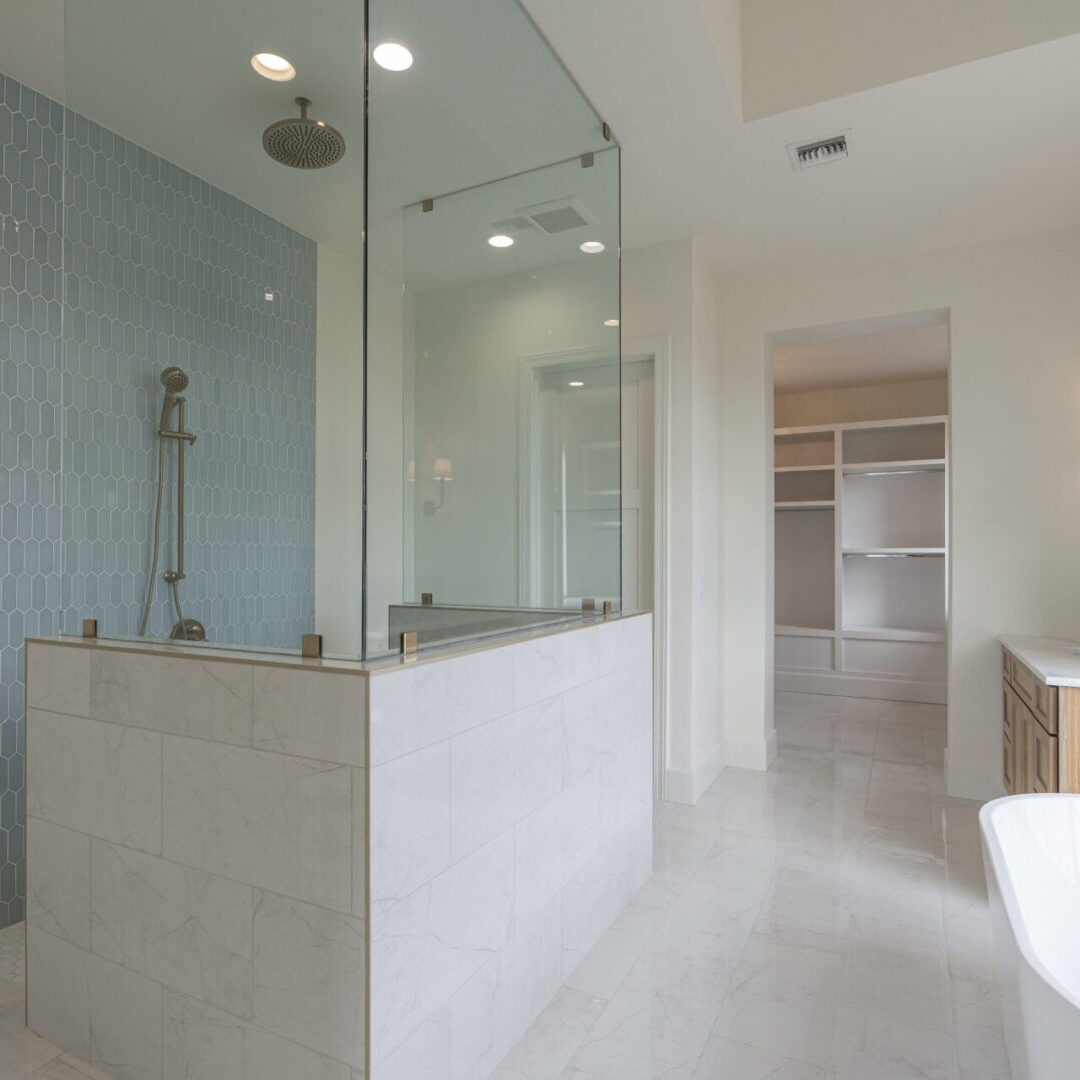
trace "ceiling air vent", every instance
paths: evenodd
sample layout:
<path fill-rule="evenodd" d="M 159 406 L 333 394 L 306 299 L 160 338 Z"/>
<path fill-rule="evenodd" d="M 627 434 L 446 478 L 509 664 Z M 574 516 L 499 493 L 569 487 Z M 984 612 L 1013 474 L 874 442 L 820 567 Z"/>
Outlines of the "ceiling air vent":
<path fill-rule="evenodd" d="M 849 157 L 849 136 L 846 131 L 836 135 L 806 143 L 789 144 L 787 148 L 794 170 L 799 171 Z"/>
<path fill-rule="evenodd" d="M 553 235 L 584 226 L 591 223 L 591 215 L 578 199 L 571 197 L 525 208 L 517 212 L 528 218 L 536 228 L 549 235 Z"/>

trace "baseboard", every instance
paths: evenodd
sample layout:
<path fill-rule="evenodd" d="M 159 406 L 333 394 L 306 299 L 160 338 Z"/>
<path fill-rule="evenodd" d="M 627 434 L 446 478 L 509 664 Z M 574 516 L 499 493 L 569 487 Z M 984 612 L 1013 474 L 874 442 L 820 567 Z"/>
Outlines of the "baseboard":
<path fill-rule="evenodd" d="M 755 740 L 727 740 L 724 744 L 724 758 L 726 766 L 761 771 L 767 770 L 775 759 L 777 750 L 775 730 L 772 730 L 767 739 Z"/>
<path fill-rule="evenodd" d="M 692 770 L 669 767 L 665 775 L 665 800 L 693 806 L 719 776 L 725 765 L 724 744 L 717 744 L 702 762 Z"/>
<path fill-rule="evenodd" d="M 846 674 L 833 672 L 816 672 L 777 670 L 775 674 L 775 688 L 780 691 L 795 692 L 938 704 L 947 704 L 947 684 L 943 681 L 914 680 L 884 676 Z"/>
<path fill-rule="evenodd" d="M 1006 795 L 1002 778 L 996 770 L 990 771 L 955 763 L 950 758 L 949 748 L 946 748 L 944 756 L 944 768 L 947 792 L 951 797 L 974 800 L 983 802 Z"/>

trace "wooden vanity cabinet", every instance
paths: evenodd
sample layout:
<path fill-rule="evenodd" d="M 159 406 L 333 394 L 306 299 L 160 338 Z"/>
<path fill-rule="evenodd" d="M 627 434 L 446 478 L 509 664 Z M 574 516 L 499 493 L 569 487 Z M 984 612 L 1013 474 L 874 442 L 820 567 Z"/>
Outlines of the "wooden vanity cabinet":
<path fill-rule="evenodd" d="M 1047 686 L 1017 657 L 1007 649 L 1003 649 L 1003 778 L 1008 794 L 1059 792 L 1080 792 L 1080 688 Z"/>

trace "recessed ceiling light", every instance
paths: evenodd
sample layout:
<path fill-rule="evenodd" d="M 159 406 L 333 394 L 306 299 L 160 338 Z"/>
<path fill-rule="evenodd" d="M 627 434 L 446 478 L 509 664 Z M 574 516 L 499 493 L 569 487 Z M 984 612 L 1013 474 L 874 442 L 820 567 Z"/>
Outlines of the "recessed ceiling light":
<path fill-rule="evenodd" d="M 606 327 L 611 327 L 611 328 L 620 326 L 620 319 L 615 318 L 604 320 L 603 325 Z"/>
<path fill-rule="evenodd" d="M 585 385 L 583 381 L 570 381 L 567 386 L 574 388 L 580 388 Z"/>
<path fill-rule="evenodd" d="M 602 253 L 605 249 L 605 245 L 601 242 L 597 241 L 585 241 L 580 245 L 580 249 L 583 253 L 592 254 Z"/>
<path fill-rule="evenodd" d="M 273 81 L 289 81 L 296 77 L 296 71 L 293 65 L 284 57 L 271 53 L 257 53 L 251 59 L 251 64 L 254 70 L 264 77 Z"/>
<path fill-rule="evenodd" d="M 487 243 L 494 248 L 508 248 L 514 245 L 514 239 L 508 235 L 502 234 L 496 234 L 488 238 Z"/>
<path fill-rule="evenodd" d="M 378 65 L 387 70 L 397 72 L 409 69 L 415 61 L 411 52 L 405 45 L 398 42 L 386 41 L 375 46 L 372 54 L 373 58 Z"/>

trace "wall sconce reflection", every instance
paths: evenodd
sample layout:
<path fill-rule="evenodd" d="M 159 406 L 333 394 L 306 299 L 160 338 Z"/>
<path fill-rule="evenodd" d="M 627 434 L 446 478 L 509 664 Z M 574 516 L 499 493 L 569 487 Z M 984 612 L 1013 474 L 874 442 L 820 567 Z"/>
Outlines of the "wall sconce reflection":
<path fill-rule="evenodd" d="M 439 485 L 439 500 L 437 504 L 431 499 L 425 500 L 424 507 L 425 516 L 433 516 L 445 505 L 445 484 L 453 480 L 453 469 L 452 460 L 445 458 L 436 458 L 434 465 L 434 474 L 433 478 Z"/>

